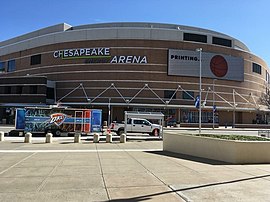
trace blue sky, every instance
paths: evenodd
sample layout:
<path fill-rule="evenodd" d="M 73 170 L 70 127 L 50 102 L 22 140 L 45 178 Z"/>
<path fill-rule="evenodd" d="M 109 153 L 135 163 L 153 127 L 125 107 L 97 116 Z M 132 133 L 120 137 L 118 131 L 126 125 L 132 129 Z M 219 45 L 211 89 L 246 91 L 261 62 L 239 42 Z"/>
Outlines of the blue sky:
<path fill-rule="evenodd" d="M 253 53 L 261 57 L 270 65 L 270 0 L 225 0 L 221 1 L 217 0 L 1 0 L 1 17 L 0 22 L 1 26 L 0 37 L 0 41 L 6 40 L 16 36 L 59 23 L 65 22 L 73 26 L 96 23 L 111 22 L 154 22 L 178 24 L 199 27 L 209 29 L 227 34 L 238 39 L 246 44 Z"/>

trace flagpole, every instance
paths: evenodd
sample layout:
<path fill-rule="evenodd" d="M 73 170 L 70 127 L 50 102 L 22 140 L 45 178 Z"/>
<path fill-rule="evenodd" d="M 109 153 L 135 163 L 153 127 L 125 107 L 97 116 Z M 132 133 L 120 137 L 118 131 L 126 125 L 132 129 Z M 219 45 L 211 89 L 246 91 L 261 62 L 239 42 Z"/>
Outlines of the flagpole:
<path fill-rule="evenodd" d="M 201 109 L 202 111 L 201 106 L 201 97 L 202 91 L 201 93 L 202 85 L 202 80 L 201 75 L 202 77 L 201 73 L 202 75 L 201 67 L 202 65 L 201 60 L 202 48 L 199 48 L 195 50 L 199 52 L 199 134 L 201 134 L 201 123 L 202 113 Z"/>

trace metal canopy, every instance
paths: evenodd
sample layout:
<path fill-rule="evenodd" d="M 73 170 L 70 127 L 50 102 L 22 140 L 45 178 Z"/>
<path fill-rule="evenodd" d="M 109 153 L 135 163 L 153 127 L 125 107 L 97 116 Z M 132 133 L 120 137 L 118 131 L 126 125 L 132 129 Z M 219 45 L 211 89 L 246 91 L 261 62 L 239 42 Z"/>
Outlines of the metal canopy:
<path fill-rule="evenodd" d="M 177 92 L 185 92 L 192 100 L 196 100 L 193 96 L 189 94 L 189 89 L 184 89 L 180 84 L 176 89 L 169 100 L 164 99 L 159 96 L 147 83 L 132 97 L 127 97 L 121 94 L 120 90 L 113 83 L 96 96 L 90 99 L 87 94 L 85 89 L 81 82 L 80 85 L 75 88 L 71 91 L 62 97 L 56 102 L 62 101 L 63 99 L 67 97 L 75 91 L 80 88 L 82 88 L 84 94 L 87 101 L 85 102 L 62 102 L 62 104 L 69 105 L 108 105 L 108 103 L 95 102 L 97 98 L 102 98 L 102 96 L 105 92 L 112 89 L 116 91 L 119 95 L 119 97 L 103 97 L 108 99 L 113 98 L 122 98 L 123 102 L 114 103 L 116 102 L 110 102 L 110 106 L 136 106 L 155 107 L 178 108 L 188 109 L 192 108 L 195 109 L 195 105 L 190 105 L 170 104 L 173 98 Z M 252 92 L 247 95 L 240 95 L 234 88 L 232 93 L 233 97 L 233 102 L 225 99 L 219 93 L 208 87 L 204 101 L 206 103 L 210 92 L 214 94 L 221 100 L 229 106 L 218 106 L 218 110 L 242 111 L 258 111 L 267 112 L 270 110 L 265 108 L 265 106 L 259 105 L 256 100 Z M 158 104 L 136 103 L 133 102 L 143 90 L 149 90 L 155 95 L 155 99 L 157 99 L 162 102 Z M 244 104 L 250 105 L 253 107 L 244 108 L 246 107 L 239 107 L 238 104 Z M 236 97 L 240 97 L 242 101 L 241 103 L 238 101 L 237 103 Z M 209 105 L 210 106 L 202 106 L 206 109 L 210 109 L 213 107 Z M 211 99 L 210 102 L 214 102 Z M 219 85 L 214 84 L 217 86 Z"/>
<path fill-rule="evenodd" d="M 159 137 L 163 137 L 163 133 L 164 119 L 164 114 L 163 114 L 159 112 L 146 112 L 130 111 L 125 111 L 125 134 L 127 134 L 127 122 L 128 118 L 142 118 L 146 119 L 159 120 L 159 125 L 163 126 L 162 127 L 162 131 L 160 131 L 161 133 L 159 133 Z M 162 135 L 160 134 L 162 133 Z"/>
<path fill-rule="evenodd" d="M 159 120 L 164 118 L 164 114 L 163 114 L 159 112 L 145 112 L 129 111 L 125 111 L 125 116 L 127 116 L 127 118 L 139 118 L 152 119 Z"/>

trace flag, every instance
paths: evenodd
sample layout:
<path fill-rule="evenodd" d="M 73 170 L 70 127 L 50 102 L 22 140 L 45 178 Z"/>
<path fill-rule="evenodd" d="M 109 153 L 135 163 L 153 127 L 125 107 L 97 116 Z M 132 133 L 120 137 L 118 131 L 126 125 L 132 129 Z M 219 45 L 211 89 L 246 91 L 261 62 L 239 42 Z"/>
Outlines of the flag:
<path fill-rule="evenodd" d="M 216 112 L 217 109 L 215 104 L 213 107 L 213 112 Z"/>
<path fill-rule="evenodd" d="M 199 108 L 200 102 L 200 96 L 198 96 L 200 95 L 196 96 L 195 101 L 195 107 L 198 108 Z"/>

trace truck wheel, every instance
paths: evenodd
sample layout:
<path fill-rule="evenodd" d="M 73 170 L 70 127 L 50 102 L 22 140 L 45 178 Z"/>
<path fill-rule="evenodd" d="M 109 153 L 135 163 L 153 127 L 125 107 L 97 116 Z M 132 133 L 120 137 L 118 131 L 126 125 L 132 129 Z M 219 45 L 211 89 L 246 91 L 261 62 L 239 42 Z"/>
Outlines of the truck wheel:
<path fill-rule="evenodd" d="M 160 132 L 158 129 L 154 129 L 156 130 L 153 130 L 151 135 L 154 136 L 159 136 Z"/>
<path fill-rule="evenodd" d="M 59 130 L 57 130 L 54 132 L 55 136 L 61 136 L 61 131 Z"/>
<path fill-rule="evenodd" d="M 124 130 L 118 130 L 117 134 L 120 136 L 120 135 L 124 133 Z"/>

